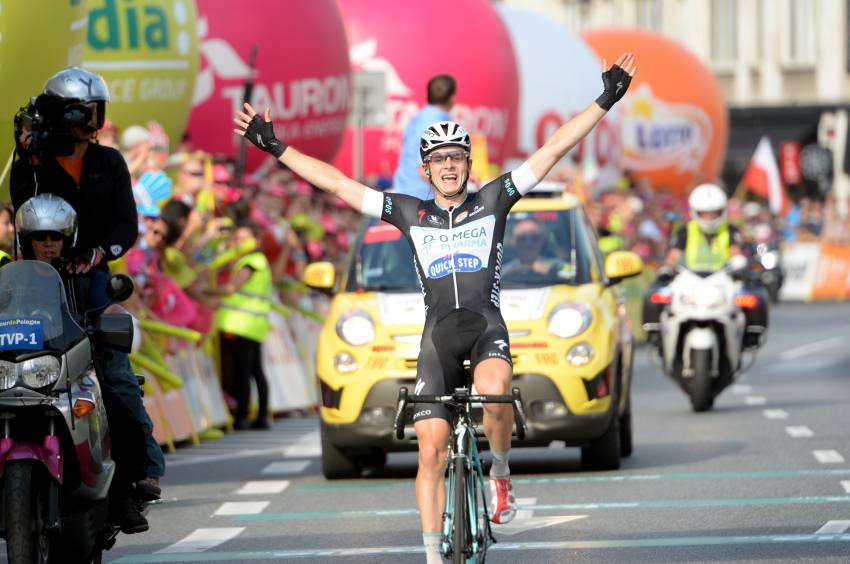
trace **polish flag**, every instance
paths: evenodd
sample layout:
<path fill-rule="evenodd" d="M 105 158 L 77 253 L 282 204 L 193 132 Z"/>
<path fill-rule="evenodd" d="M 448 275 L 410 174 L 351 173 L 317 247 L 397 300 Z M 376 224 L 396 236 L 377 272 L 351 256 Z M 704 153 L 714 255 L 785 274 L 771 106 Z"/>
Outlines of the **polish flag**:
<path fill-rule="evenodd" d="M 783 185 L 776 160 L 769 139 L 764 135 L 760 140 L 741 181 L 742 185 L 751 192 L 768 200 L 769 210 L 775 215 L 779 214 L 786 215 L 790 208 L 789 200 Z"/>

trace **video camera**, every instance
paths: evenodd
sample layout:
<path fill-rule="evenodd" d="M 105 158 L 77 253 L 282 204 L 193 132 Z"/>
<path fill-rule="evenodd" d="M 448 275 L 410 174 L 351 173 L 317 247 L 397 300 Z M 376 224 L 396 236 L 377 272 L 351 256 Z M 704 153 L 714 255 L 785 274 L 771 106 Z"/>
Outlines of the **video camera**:
<path fill-rule="evenodd" d="M 14 118 L 16 143 L 23 132 L 27 131 L 31 133 L 30 144 L 28 150 L 40 157 L 49 156 L 66 156 L 73 153 L 77 139 L 72 135 L 72 128 L 76 127 L 85 130 L 96 129 L 90 126 L 93 115 L 93 108 L 79 103 L 67 104 L 67 100 L 48 94 L 42 94 L 31 99 L 30 104 L 19 109 Z"/>

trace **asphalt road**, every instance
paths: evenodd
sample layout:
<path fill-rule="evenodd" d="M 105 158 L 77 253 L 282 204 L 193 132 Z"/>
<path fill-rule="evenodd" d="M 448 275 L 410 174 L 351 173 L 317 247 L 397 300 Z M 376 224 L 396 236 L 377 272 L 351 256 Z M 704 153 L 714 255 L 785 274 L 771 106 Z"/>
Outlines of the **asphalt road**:
<path fill-rule="evenodd" d="M 662 376 L 646 348 L 637 352 L 634 397 L 635 452 L 619 472 L 580 472 L 578 449 L 559 448 L 514 450 L 511 465 L 516 490 L 524 510 L 513 524 L 500 528 L 488 561 L 533 563 L 592 562 L 617 563 L 652 562 L 850 562 L 850 304 L 781 305 L 773 310 L 769 341 L 752 368 L 737 384 L 719 397 L 712 413 L 694 414 L 684 394 Z M 150 512 L 151 530 L 145 535 L 121 536 L 106 561 L 120 563 L 175 562 L 276 562 L 294 559 L 310 562 L 424 562 L 413 493 L 414 454 L 392 455 L 385 473 L 357 480 L 329 482 L 322 477 L 319 464 L 318 426 L 315 418 L 279 420 L 272 431 L 233 434 L 216 443 L 183 449 L 168 457 L 169 469 L 164 484 L 167 501 Z"/>

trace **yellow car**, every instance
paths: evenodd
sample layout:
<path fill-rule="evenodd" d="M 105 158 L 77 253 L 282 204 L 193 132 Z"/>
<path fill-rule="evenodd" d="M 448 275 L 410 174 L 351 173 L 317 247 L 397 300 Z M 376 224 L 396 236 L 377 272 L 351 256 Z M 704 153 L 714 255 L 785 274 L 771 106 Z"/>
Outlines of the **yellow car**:
<path fill-rule="evenodd" d="M 501 275 L 501 310 L 508 326 L 514 365 L 514 386 L 520 387 L 528 423 L 527 438 L 514 446 L 547 446 L 553 441 L 564 441 L 567 446 L 581 447 L 583 467 L 595 469 L 615 469 L 632 450 L 630 395 L 633 347 L 630 325 L 614 290 L 619 280 L 639 274 L 643 267 L 640 257 L 630 252 L 613 252 L 603 263 L 594 231 L 579 202 L 573 198 L 534 198 L 528 196 L 517 203 L 508 215 Z M 337 288 L 318 342 L 317 372 L 321 394 L 321 433 L 323 473 L 330 479 L 358 476 L 362 468 L 384 465 L 387 452 L 416 449 L 415 436 L 410 428 L 404 440 L 396 440 L 392 426 L 399 386 L 413 388 L 425 313 L 410 247 L 395 227 L 377 220 L 365 220 L 345 271 L 337 277 L 330 263 L 311 263 L 303 278 L 309 286 L 327 291 Z"/>

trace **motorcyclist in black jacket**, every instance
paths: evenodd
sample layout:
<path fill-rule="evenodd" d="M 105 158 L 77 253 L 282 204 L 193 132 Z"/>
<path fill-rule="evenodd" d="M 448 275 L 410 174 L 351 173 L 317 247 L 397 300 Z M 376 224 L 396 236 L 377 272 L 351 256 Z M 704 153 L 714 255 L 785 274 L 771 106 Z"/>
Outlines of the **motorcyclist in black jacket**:
<path fill-rule="evenodd" d="M 138 234 L 138 219 L 126 162 L 118 151 L 93 142 L 105 119 L 105 105 L 109 98 L 108 89 L 101 76 L 70 66 L 48 79 L 42 93 L 15 117 L 16 157 L 12 167 L 10 189 L 13 205 L 17 211 L 29 199 L 37 194 L 52 193 L 62 198 L 70 204 L 78 216 L 79 232 L 67 265 L 68 271 L 87 277 L 90 289 L 88 299 L 91 307 L 101 307 L 107 304 L 106 287 L 109 277 L 108 261 L 119 258 L 133 246 Z M 133 446 L 130 451 L 140 450 L 146 455 L 126 475 L 128 493 L 135 490 L 136 482 L 147 487 L 149 478 L 159 479 L 165 471 L 161 450 L 152 436 L 152 423 L 144 408 L 137 380 L 126 354 L 115 351 L 103 351 L 104 386 L 109 387 L 115 403 L 111 411 L 125 414 L 126 441 L 132 445 L 142 429 L 142 444 Z M 119 506 L 114 507 L 114 515 L 125 533 L 141 532 L 149 528 L 146 520 L 128 494 Z M 159 488 L 155 487 L 153 493 L 158 495 Z"/>

